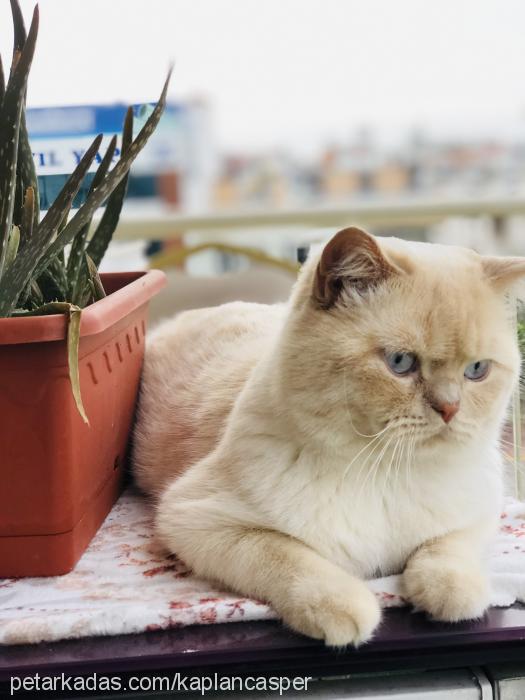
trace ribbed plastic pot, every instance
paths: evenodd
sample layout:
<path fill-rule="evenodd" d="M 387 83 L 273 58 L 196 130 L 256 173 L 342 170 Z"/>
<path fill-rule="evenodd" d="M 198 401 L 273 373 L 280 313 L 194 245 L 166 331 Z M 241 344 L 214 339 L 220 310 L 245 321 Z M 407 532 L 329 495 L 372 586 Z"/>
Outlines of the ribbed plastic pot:
<path fill-rule="evenodd" d="M 66 320 L 61 315 L 0 319 L 0 577 L 49 576 L 66 573 L 73 568 L 121 492 L 126 451 L 133 418 L 144 352 L 148 302 L 165 285 L 165 274 L 154 270 L 146 272 L 110 273 L 101 276 L 108 296 L 83 310 L 80 333 L 79 363 L 82 398 L 90 424 L 85 424 L 79 414 L 72 395 L 67 363 Z"/>

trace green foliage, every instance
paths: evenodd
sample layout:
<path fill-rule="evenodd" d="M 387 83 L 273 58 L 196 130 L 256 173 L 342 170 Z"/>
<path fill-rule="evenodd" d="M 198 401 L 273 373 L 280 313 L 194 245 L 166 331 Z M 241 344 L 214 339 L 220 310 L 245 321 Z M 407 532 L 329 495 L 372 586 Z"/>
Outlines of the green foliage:
<path fill-rule="evenodd" d="M 111 141 L 95 175 L 85 201 L 70 219 L 72 203 L 100 148 L 102 135 L 96 137 L 44 217 L 40 220 L 38 184 L 25 121 L 25 103 L 27 83 L 37 39 L 39 18 L 38 5 L 34 11 L 30 29 L 26 32 L 18 0 L 10 0 L 14 27 L 14 46 L 10 72 L 6 83 L 0 59 L 0 317 L 64 313 L 69 317 L 68 354 L 73 393 L 81 415 L 87 421 L 82 405 L 78 380 L 78 349 L 81 308 L 105 296 L 97 269 L 115 231 L 125 197 L 130 166 L 157 126 L 165 106 L 170 70 L 158 102 L 148 120 L 133 141 L 133 110 L 128 110 L 124 124 L 120 157 L 115 166 L 110 169 L 117 146 L 116 137 Z M 93 214 L 106 201 L 106 208 L 98 225 L 90 237 Z"/>

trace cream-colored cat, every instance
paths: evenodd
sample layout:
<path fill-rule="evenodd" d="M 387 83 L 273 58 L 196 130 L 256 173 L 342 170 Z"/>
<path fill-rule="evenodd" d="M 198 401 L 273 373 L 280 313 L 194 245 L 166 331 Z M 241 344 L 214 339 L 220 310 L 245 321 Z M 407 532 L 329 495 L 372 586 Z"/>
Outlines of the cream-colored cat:
<path fill-rule="evenodd" d="M 488 584 L 483 561 L 484 549 L 498 522 L 502 491 L 498 434 L 519 369 L 519 354 L 504 297 L 509 284 L 525 273 L 525 259 L 485 258 L 465 249 L 376 238 L 354 227 L 341 231 L 304 266 L 288 305 L 277 306 L 235 303 L 212 309 L 186 312 L 160 326 L 149 338 L 135 441 L 135 475 L 140 486 L 158 499 L 156 524 L 161 540 L 199 574 L 246 595 L 268 601 L 290 627 L 332 645 L 358 644 L 370 638 L 380 619 L 380 605 L 363 581 L 368 577 L 402 571 L 407 599 L 436 619 L 454 621 L 481 616 L 488 604 Z"/>

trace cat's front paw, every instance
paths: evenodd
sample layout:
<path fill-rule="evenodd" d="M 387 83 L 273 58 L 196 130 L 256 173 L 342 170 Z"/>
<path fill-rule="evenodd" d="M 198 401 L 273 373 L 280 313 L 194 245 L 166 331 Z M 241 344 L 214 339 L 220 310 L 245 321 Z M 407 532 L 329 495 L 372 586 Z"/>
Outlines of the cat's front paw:
<path fill-rule="evenodd" d="M 452 622 L 480 618 L 489 606 L 489 587 L 487 578 L 473 562 L 422 553 L 416 553 L 409 562 L 403 574 L 405 597 L 418 609 L 426 611 L 435 620 Z"/>
<path fill-rule="evenodd" d="M 380 607 L 374 595 L 363 582 L 343 573 L 340 577 L 330 579 L 310 577 L 297 582 L 290 592 L 290 598 L 280 612 L 285 623 L 297 631 L 311 637 L 324 640 L 328 646 L 341 647 L 349 645 L 357 646 L 370 639 L 380 620 L 381 614 Z"/>

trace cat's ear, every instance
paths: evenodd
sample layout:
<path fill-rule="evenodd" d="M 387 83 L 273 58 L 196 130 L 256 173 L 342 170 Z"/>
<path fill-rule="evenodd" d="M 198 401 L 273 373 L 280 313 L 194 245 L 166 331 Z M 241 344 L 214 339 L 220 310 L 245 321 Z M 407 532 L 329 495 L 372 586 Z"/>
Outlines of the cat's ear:
<path fill-rule="evenodd" d="M 482 256 L 482 265 L 485 276 L 496 289 L 504 291 L 521 278 L 525 278 L 525 258 L 521 257 L 502 257 Z"/>
<path fill-rule="evenodd" d="M 314 298 L 321 307 L 327 309 L 333 306 L 341 294 L 344 287 L 351 287 L 360 293 L 377 284 L 391 275 L 401 271 L 387 259 L 372 236 L 359 228 L 351 227 L 339 231 L 328 243 L 325 247 L 317 267 L 314 283 Z"/>

